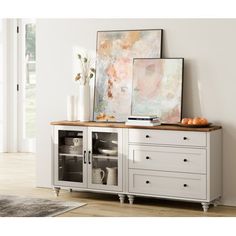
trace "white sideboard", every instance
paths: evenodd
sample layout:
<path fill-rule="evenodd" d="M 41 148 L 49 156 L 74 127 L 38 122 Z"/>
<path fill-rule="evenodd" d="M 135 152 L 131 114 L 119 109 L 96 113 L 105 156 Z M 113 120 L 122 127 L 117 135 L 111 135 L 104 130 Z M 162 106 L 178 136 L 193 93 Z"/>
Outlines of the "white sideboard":
<path fill-rule="evenodd" d="M 208 210 L 210 204 L 217 205 L 222 194 L 222 130 L 220 126 L 213 126 L 206 128 L 189 128 L 170 125 L 164 125 L 153 127 L 127 126 L 121 123 L 72 122 L 64 121 L 50 123 L 53 125 L 52 140 L 53 145 L 52 152 L 53 169 L 52 170 L 52 184 L 58 196 L 60 188 L 66 188 L 72 190 L 103 192 L 115 194 L 119 194 L 120 202 L 123 203 L 126 195 L 130 201 L 128 203 L 133 204 L 135 196 L 152 197 L 197 202 L 201 203 L 204 211 Z M 73 139 L 79 140 L 82 146 L 76 147 L 65 146 Z"/>

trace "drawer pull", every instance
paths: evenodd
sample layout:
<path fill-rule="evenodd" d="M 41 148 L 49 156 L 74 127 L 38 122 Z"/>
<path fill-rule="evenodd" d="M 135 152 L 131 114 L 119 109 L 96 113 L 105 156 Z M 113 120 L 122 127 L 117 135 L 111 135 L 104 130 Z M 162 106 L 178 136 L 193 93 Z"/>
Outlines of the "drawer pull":
<path fill-rule="evenodd" d="M 86 164 L 86 150 L 84 150 L 84 164 Z"/>
<path fill-rule="evenodd" d="M 146 135 L 146 138 L 150 138 L 150 136 L 148 135 Z"/>
<path fill-rule="evenodd" d="M 146 156 L 146 159 L 149 160 L 151 158 L 148 156 Z"/>
<path fill-rule="evenodd" d="M 185 184 L 184 183 L 183 187 L 187 187 L 189 185 Z"/>
<path fill-rule="evenodd" d="M 149 184 L 151 182 L 147 180 L 146 183 L 147 184 Z"/>
<path fill-rule="evenodd" d="M 189 160 L 185 159 L 182 161 L 186 162 Z"/>
<path fill-rule="evenodd" d="M 187 140 L 188 138 L 187 137 L 183 137 L 183 140 Z"/>
<path fill-rule="evenodd" d="M 91 151 L 89 151 L 88 154 L 88 164 L 91 164 Z"/>

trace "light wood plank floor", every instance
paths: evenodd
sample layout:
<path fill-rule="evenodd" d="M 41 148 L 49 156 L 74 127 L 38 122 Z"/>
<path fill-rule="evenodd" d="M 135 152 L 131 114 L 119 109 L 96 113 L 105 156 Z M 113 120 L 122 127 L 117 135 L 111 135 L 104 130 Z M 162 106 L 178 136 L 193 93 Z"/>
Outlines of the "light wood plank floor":
<path fill-rule="evenodd" d="M 120 204 L 117 195 L 101 194 L 96 193 L 74 192 L 71 193 L 65 190 L 60 192 L 60 196 L 56 199 L 63 200 L 77 201 L 87 203 L 87 205 L 82 207 L 60 215 L 62 217 L 94 216 L 137 217 L 165 217 L 176 216 L 180 217 L 184 216 L 201 217 L 209 216 L 213 217 L 218 216 L 236 216 L 236 207 L 221 206 L 215 207 L 210 207 L 209 212 L 205 213 L 203 212 L 200 204 L 164 200 L 148 198 L 135 198 L 135 202 L 134 205 L 129 205 L 127 199 L 125 204 Z M 41 188 L 35 188 L 35 157 L 33 154 L 15 153 L 6 153 L 4 154 L 0 154 L 0 194 L 9 195 L 28 196 L 51 199 L 55 199 L 55 195 L 51 189 Z"/>

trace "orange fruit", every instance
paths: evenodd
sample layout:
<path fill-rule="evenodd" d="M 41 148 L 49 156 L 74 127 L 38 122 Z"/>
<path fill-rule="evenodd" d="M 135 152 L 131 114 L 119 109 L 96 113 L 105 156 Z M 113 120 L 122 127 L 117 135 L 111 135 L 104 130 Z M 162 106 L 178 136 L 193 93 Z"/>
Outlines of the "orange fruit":
<path fill-rule="evenodd" d="M 183 118 L 181 122 L 183 124 L 188 124 L 188 122 L 189 118 Z"/>
<path fill-rule="evenodd" d="M 193 124 L 196 125 L 200 125 L 201 123 L 201 118 L 197 117 L 196 116 L 193 120 Z"/>
<path fill-rule="evenodd" d="M 208 124 L 208 120 L 207 119 L 202 117 L 201 120 L 200 120 L 202 125 L 204 125 Z"/>
<path fill-rule="evenodd" d="M 188 121 L 188 124 L 191 125 L 193 124 L 193 119 L 190 118 Z"/>

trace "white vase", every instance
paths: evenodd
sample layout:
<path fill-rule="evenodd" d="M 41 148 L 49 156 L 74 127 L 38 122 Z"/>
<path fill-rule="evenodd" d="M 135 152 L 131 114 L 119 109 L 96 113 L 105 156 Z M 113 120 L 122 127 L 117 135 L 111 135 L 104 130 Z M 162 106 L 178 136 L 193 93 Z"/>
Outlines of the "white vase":
<path fill-rule="evenodd" d="M 70 95 L 68 96 L 67 97 L 67 120 L 70 121 L 75 121 L 77 119 L 76 106 L 76 96 Z"/>
<path fill-rule="evenodd" d="M 85 84 L 87 85 L 79 85 L 78 108 L 78 120 L 81 121 L 89 121 L 90 119 L 90 88 L 89 84 Z"/>
<path fill-rule="evenodd" d="M 106 167 L 107 173 L 107 185 L 117 185 L 117 169 L 118 171 L 117 167 L 110 168 Z"/>

